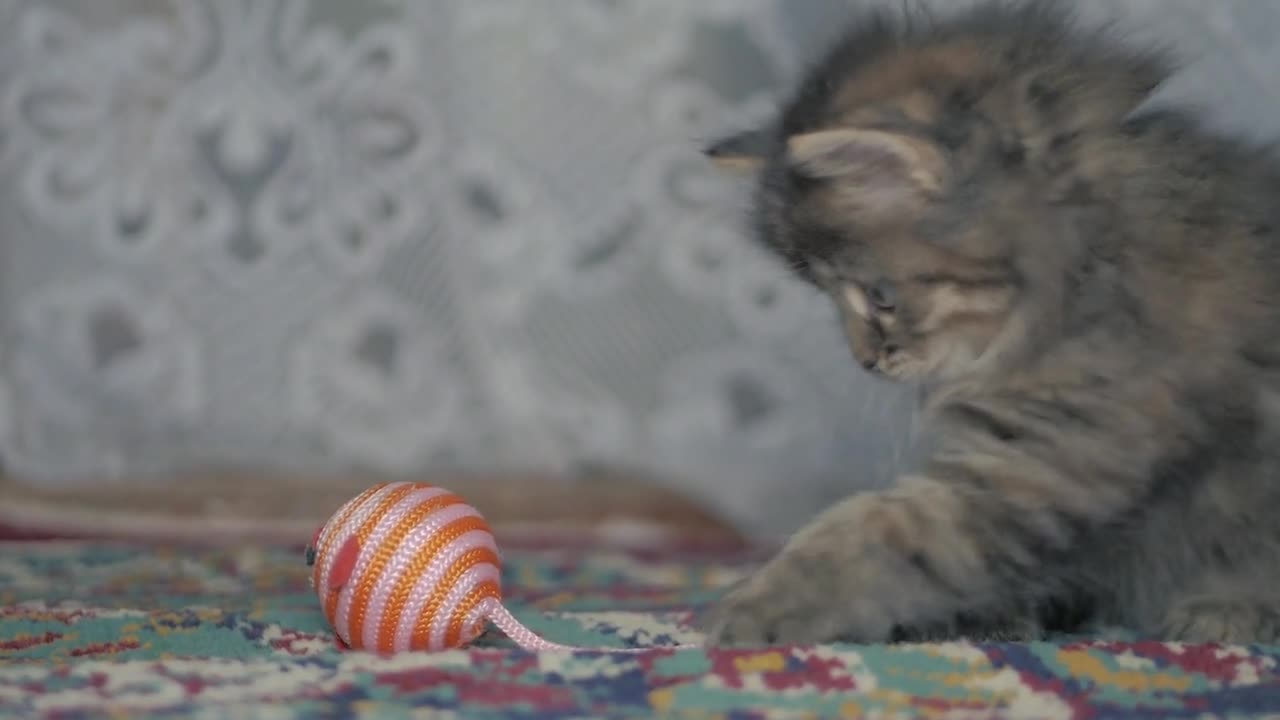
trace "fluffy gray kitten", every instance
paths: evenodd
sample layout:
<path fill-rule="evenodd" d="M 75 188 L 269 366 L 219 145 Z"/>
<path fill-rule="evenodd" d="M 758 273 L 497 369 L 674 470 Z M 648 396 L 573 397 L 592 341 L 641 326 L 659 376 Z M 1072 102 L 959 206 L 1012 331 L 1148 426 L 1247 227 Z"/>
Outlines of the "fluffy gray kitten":
<path fill-rule="evenodd" d="M 708 635 L 713 644 L 774 644 L 954 636 L 1026 639 L 1093 619 L 1172 641 L 1270 642 L 1280 639 L 1280 175 L 1271 151 L 1217 135 L 1189 112 L 1138 109 L 1169 72 L 1163 58 L 1078 26 L 1053 2 L 989 3 L 948 16 L 901 21 L 882 14 L 861 18 L 814 69 L 768 128 L 727 138 L 706 150 L 720 165 L 756 175 L 755 213 L 761 241 L 837 304 L 854 358 L 872 374 L 922 385 L 938 446 L 916 473 L 902 477 L 889 490 L 856 494 L 819 515 L 758 571 L 727 591 L 709 616 Z"/>

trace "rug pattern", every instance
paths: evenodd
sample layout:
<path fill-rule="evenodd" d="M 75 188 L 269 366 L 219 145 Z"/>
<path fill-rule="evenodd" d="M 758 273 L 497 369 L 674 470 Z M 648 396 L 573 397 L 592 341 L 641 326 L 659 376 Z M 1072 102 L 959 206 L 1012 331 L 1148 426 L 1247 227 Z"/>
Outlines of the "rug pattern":
<path fill-rule="evenodd" d="M 423 714 L 488 718 L 549 717 L 900 717 L 967 718 L 997 713 L 1018 717 L 1063 718 L 1248 716 L 1280 712 L 1280 647 L 1197 646 L 1117 641 L 982 645 L 829 646 L 727 651 L 661 647 L 698 641 L 690 613 L 750 566 L 747 556 L 633 552 L 595 548 L 507 549 L 506 596 L 514 612 L 536 630 L 558 642 L 604 646 L 655 646 L 645 654 L 529 653 L 514 649 L 503 638 L 486 636 L 468 651 L 384 657 L 338 651 L 325 625 L 297 553 L 156 549 L 143 550 L 68 543 L 0 545 L 0 717 L 406 717 Z"/>

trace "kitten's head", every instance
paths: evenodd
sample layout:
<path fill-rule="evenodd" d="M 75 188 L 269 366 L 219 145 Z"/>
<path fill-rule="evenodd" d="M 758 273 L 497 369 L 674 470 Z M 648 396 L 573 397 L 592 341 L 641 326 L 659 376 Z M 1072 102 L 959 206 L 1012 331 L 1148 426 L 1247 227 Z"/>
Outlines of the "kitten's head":
<path fill-rule="evenodd" d="M 1163 64 L 1092 37 L 1077 36 L 1055 5 L 1039 2 L 1016 7 L 994 3 L 946 20 L 898 24 L 881 15 L 860 21 L 808 77 L 771 127 L 727 137 L 705 151 L 719 165 L 758 176 L 755 212 L 760 239 L 798 273 L 830 295 L 840 310 L 854 356 L 866 368 L 896 379 L 929 379 L 1001 370 L 1046 331 L 1064 323 L 1079 264 L 1089 253 L 1090 238 L 1082 220 L 1104 203 L 1106 174 L 1117 169 L 1109 151 L 1124 141 L 1124 120 L 1164 77 Z"/>

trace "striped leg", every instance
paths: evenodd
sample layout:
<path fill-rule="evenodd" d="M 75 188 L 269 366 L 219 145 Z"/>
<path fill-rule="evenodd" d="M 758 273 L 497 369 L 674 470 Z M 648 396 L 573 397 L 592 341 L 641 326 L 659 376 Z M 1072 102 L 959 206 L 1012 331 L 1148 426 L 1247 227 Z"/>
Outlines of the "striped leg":
<path fill-rule="evenodd" d="M 956 618 L 983 608 L 998 607 L 1012 599 L 1009 587 L 1031 588 L 1039 559 L 1034 541 L 1055 526 L 1052 518 L 1025 515 L 1010 519 L 1009 511 L 962 487 L 918 477 L 886 492 L 860 495 L 835 506 L 799 532 L 783 550 L 756 573 L 728 591 L 708 616 L 708 641 L 717 645 L 764 645 L 839 641 L 869 643 L 890 642 L 902 628 L 948 627 Z M 1039 633 L 1025 628 L 1005 635 L 1007 639 L 1034 639 Z"/>
<path fill-rule="evenodd" d="M 948 486 L 925 481 L 882 493 L 858 495 L 830 509 L 797 534 L 782 552 L 746 581 L 730 590 L 710 615 L 709 642 L 722 645 L 770 645 L 780 643 L 816 643 L 839 639 L 858 642 L 888 642 L 896 626 L 946 621 L 963 608 L 965 599 L 981 600 L 992 595 L 982 550 L 957 524 L 965 510 L 956 506 L 962 499 Z"/>

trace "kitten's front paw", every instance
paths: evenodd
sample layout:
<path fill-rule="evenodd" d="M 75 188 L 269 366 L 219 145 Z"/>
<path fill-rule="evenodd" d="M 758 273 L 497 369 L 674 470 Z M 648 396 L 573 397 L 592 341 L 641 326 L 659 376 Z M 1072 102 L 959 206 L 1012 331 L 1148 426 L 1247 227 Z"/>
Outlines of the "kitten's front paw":
<path fill-rule="evenodd" d="M 862 494 L 832 507 L 799 531 L 782 551 L 755 574 L 728 590 L 711 613 L 707 629 L 708 643 L 715 645 L 811 644 L 828 642 L 879 643 L 887 641 L 896 625 L 929 623 L 955 614 L 955 583 L 938 582 L 938 564 L 930 560 L 931 547 L 903 539 L 914 536 L 902 529 L 925 513 L 903 513 L 908 496 L 901 493 L 891 496 Z"/>
<path fill-rule="evenodd" d="M 906 591 L 899 571 L 883 561 L 883 554 L 850 539 L 854 554 L 851 558 L 819 541 L 800 542 L 785 550 L 754 574 L 729 588 L 702 624 L 707 630 L 707 642 L 713 646 L 771 646 L 775 644 L 809 644 L 829 642 L 885 642 L 893 629 L 893 599 Z"/>
<path fill-rule="evenodd" d="M 705 622 L 707 644 L 713 646 L 770 646 L 782 644 L 814 644 L 832 641 L 850 634 L 847 606 L 832 588 L 797 564 L 778 558 L 752 576 L 729 589 L 713 608 Z M 893 625 L 886 616 L 883 622 L 886 635 Z"/>

